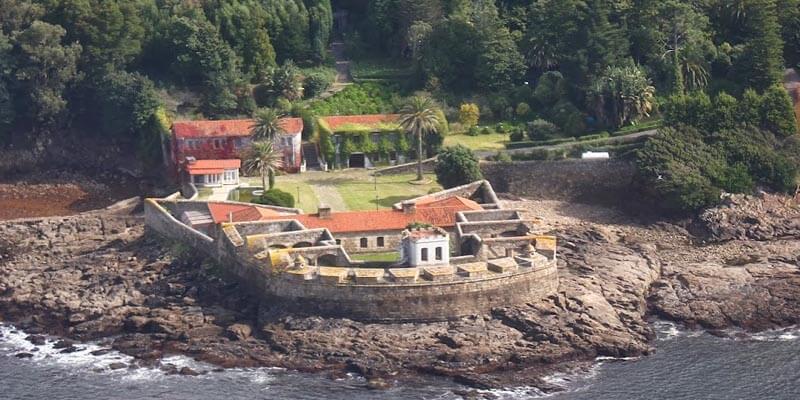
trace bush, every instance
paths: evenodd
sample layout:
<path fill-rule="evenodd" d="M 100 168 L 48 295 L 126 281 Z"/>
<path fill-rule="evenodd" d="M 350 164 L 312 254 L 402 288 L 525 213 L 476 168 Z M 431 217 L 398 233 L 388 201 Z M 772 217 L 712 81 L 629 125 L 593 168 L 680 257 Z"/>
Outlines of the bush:
<path fill-rule="evenodd" d="M 321 73 L 311 73 L 306 76 L 304 83 L 304 98 L 311 98 L 316 97 L 325 92 L 329 88 L 332 82 L 328 77 Z"/>
<path fill-rule="evenodd" d="M 494 129 L 496 133 L 506 133 L 506 128 L 504 124 L 503 123 L 500 123 L 496 124 Z"/>
<path fill-rule="evenodd" d="M 264 192 L 260 197 L 254 198 L 251 202 L 258 204 L 269 205 L 283 207 L 288 207 L 290 208 L 295 206 L 295 200 L 292 194 L 289 193 L 276 188 L 274 188 Z"/>
<path fill-rule="evenodd" d="M 479 121 L 480 114 L 480 110 L 477 104 L 471 103 L 465 103 L 460 105 L 459 112 L 459 121 L 463 126 L 468 127 L 473 127 L 477 125 Z"/>
<path fill-rule="evenodd" d="M 440 152 L 435 165 L 435 172 L 439 183 L 446 189 L 469 183 L 483 179 L 479 164 L 477 159 L 471 150 L 461 145 L 451 147 L 446 147 Z"/>
<path fill-rule="evenodd" d="M 521 128 L 516 128 L 511 132 L 510 137 L 511 142 L 520 142 L 525 139 L 524 138 L 525 136 Z"/>
<path fill-rule="evenodd" d="M 513 161 L 511 156 L 506 152 L 499 151 L 494 155 L 489 158 L 493 161 L 495 161 L 505 163 L 509 163 Z"/>
<path fill-rule="evenodd" d="M 560 136 L 560 130 L 553 123 L 541 119 L 537 119 L 527 124 L 527 134 L 530 140 L 534 141 L 551 139 Z"/>
<path fill-rule="evenodd" d="M 469 136 L 478 136 L 479 132 L 479 128 L 477 126 L 473 126 L 469 128 L 466 133 Z"/>
<path fill-rule="evenodd" d="M 611 135 L 607 132 L 601 132 L 597 134 L 595 134 L 587 135 L 579 137 L 578 140 L 583 141 L 588 141 L 607 138 Z"/>
<path fill-rule="evenodd" d="M 524 102 L 520 102 L 517 106 L 515 110 L 515 113 L 517 117 L 522 118 L 526 117 L 530 112 L 531 110 L 530 106 L 528 104 Z"/>
<path fill-rule="evenodd" d="M 491 129 L 491 128 L 487 127 L 489 126 L 481 128 L 481 134 L 488 135 L 492 133 L 493 133 Z"/>

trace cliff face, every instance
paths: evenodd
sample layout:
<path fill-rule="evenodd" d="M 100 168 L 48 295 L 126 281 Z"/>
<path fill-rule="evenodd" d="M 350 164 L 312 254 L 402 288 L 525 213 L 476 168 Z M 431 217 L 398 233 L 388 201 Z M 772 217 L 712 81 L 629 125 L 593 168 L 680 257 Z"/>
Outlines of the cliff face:
<path fill-rule="evenodd" d="M 432 374 L 448 376 L 477 387 L 540 384 L 541 373 L 575 362 L 591 361 L 597 356 L 635 356 L 649 353 L 652 331 L 646 320 L 651 314 L 696 326 L 717 329 L 733 327 L 755 330 L 796 323 L 800 309 L 799 245 L 797 240 L 735 240 L 701 247 L 691 244 L 689 233 L 672 225 L 640 226 L 607 209 L 554 202 L 520 202 L 505 205 L 526 208 L 545 219 L 540 229 L 559 234 L 559 291 L 541 302 L 502 306 L 485 315 L 472 315 L 455 321 L 423 324 L 367 324 L 344 319 L 292 316 L 267 301 L 259 303 L 219 276 L 218 269 L 172 246 L 144 236 L 141 217 L 100 214 L 0 223 L 0 317 L 32 333 L 47 332 L 79 339 L 111 337 L 110 346 L 155 365 L 164 353 L 182 353 L 226 367 L 241 366 L 278 366 L 311 371 L 354 371 L 372 379 Z"/>

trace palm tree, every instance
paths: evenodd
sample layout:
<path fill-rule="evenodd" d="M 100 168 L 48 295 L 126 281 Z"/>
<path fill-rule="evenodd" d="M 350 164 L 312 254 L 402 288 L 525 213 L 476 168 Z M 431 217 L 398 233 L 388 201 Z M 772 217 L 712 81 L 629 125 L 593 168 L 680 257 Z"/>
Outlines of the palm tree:
<path fill-rule="evenodd" d="M 271 140 L 255 141 L 245 156 L 243 168 L 247 174 L 259 173 L 261 177 L 263 190 L 272 189 L 274 182 L 274 177 L 275 171 L 284 166 L 282 154 L 275 150 Z M 269 187 L 267 184 L 267 177 L 269 177 Z"/>
<path fill-rule="evenodd" d="M 257 141 L 262 140 L 273 140 L 273 138 L 283 131 L 280 125 L 280 119 L 281 115 L 273 109 L 269 108 L 262 108 L 257 111 L 254 116 L 254 122 L 251 128 L 251 132 L 253 139 Z"/>
<path fill-rule="evenodd" d="M 400 126 L 408 132 L 416 136 L 418 147 L 418 155 L 417 180 L 423 180 L 422 170 L 423 148 L 423 137 L 429 133 L 436 132 L 440 123 L 436 108 L 430 98 L 419 96 L 413 96 L 403 108 L 399 120 Z"/>

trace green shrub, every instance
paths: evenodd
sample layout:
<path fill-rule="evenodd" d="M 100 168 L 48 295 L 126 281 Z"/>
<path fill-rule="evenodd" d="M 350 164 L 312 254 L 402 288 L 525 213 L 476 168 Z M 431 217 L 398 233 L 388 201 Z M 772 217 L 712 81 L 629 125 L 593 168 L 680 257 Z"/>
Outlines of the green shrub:
<path fill-rule="evenodd" d="M 472 126 L 467 130 L 466 134 L 469 136 L 478 136 L 479 132 L 479 128 L 476 126 Z"/>
<path fill-rule="evenodd" d="M 434 169 L 439 183 L 446 189 L 483 179 L 477 158 L 469 148 L 461 145 L 450 147 L 445 147 L 439 154 Z"/>
<path fill-rule="evenodd" d="M 520 102 L 516 107 L 515 112 L 516 116 L 520 118 L 524 118 L 525 117 L 529 114 L 531 110 L 530 106 L 526 103 L 524 102 Z"/>
<path fill-rule="evenodd" d="M 540 119 L 537 119 L 527 124 L 527 135 L 531 141 L 545 140 L 552 139 L 562 134 L 556 125 L 548 121 Z"/>
<path fill-rule="evenodd" d="M 295 206 L 295 200 L 293 196 L 289 193 L 276 188 L 274 188 L 264 192 L 260 197 L 254 198 L 251 202 L 258 204 L 277 206 L 290 208 Z"/>
<path fill-rule="evenodd" d="M 582 136 L 577 139 L 580 141 L 588 141 L 607 138 L 611 135 L 607 132 L 599 132 L 601 133 Z"/>
<path fill-rule="evenodd" d="M 482 128 L 481 128 L 480 132 L 481 134 L 488 135 L 493 133 L 491 129 L 487 126 Z"/>
<path fill-rule="evenodd" d="M 504 124 L 502 123 L 497 123 L 494 128 L 495 132 L 500 133 L 506 133 L 506 128 Z"/>
<path fill-rule="evenodd" d="M 525 139 L 524 138 L 525 136 L 521 128 L 513 128 L 515 129 L 511 132 L 510 137 L 511 142 L 520 142 Z"/>
<path fill-rule="evenodd" d="M 305 77 L 304 84 L 304 98 L 313 98 L 318 96 L 324 92 L 329 88 L 333 81 L 327 76 L 321 73 L 310 73 Z"/>

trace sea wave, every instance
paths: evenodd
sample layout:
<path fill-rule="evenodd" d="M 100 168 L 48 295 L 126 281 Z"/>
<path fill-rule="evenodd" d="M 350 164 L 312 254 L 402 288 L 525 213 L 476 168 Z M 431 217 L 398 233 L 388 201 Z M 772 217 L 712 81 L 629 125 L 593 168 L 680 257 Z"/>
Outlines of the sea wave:
<path fill-rule="evenodd" d="M 139 367 L 134 358 L 114 350 L 97 342 L 85 342 L 76 344 L 77 351 L 63 353 L 63 349 L 55 347 L 61 338 L 46 336 L 43 345 L 35 345 L 28 340 L 29 334 L 8 324 L 0 323 L 0 356 L 12 357 L 24 353 L 30 354 L 31 362 L 60 367 L 71 370 L 99 374 L 105 374 L 123 381 L 157 381 L 173 375 L 160 366 L 173 366 L 179 370 L 186 367 L 201 374 L 193 379 L 214 379 L 218 367 L 180 355 L 172 355 L 162 358 L 159 366 Z M 242 378 L 254 384 L 266 386 L 272 382 L 277 371 L 284 371 L 280 368 L 262 368 L 241 368 L 227 369 L 223 372 L 237 378 Z M 126 364 L 126 368 L 111 368 L 112 364 Z M 186 379 L 191 377 L 179 376 Z"/>

